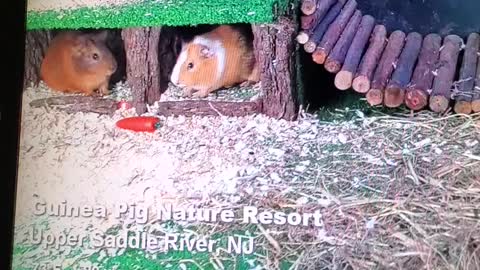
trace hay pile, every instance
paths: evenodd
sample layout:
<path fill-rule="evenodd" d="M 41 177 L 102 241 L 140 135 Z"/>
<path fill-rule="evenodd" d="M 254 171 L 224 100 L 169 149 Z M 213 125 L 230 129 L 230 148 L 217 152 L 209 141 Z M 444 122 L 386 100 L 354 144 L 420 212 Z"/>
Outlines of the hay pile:
<path fill-rule="evenodd" d="M 318 123 L 311 128 L 318 129 L 318 135 L 307 139 L 300 134 L 298 140 L 303 142 L 302 152 L 290 153 L 288 165 L 276 178 L 280 180 L 272 185 L 267 197 L 254 194 L 242 193 L 242 205 L 260 205 L 267 209 L 293 207 L 298 212 L 321 208 L 325 227 L 321 229 L 292 227 L 288 228 L 271 228 L 260 237 L 270 256 L 266 261 L 267 269 L 278 269 L 280 258 L 291 258 L 297 269 L 463 269 L 467 270 L 480 269 L 480 115 L 466 116 L 461 115 L 440 117 L 424 111 L 410 119 L 409 115 L 364 117 L 359 111 L 359 117 L 349 122 L 337 123 Z M 251 182 L 250 186 L 258 186 L 259 182 Z M 247 183 L 245 189 L 250 187 Z"/>
<path fill-rule="evenodd" d="M 299 128 L 309 126 L 313 133 L 300 134 L 294 139 L 287 133 L 279 134 L 271 147 L 280 151 L 271 151 L 272 157 L 279 153 L 285 155 L 281 162 L 270 166 L 265 166 L 261 176 L 242 176 L 238 202 L 228 201 L 220 195 L 212 199 L 211 206 L 234 208 L 240 208 L 247 205 L 256 205 L 265 210 L 280 210 L 293 209 L 298 212 L 311 212 L 315 209 L 322 209 L 324 228 L 259 226 L 254 234 L 260 243 L 256 248 L 266 250 L 265 257 L 260 257 L 261 265 L 267 269 L 282 269 L 283 260 L 290 260 L 293 269 L 458 269 L 472 270 L 480 267 L 480 115 L 465 116 L 461 115 L 439 117 L 429 112 L 421 112 L 411 119 L 409 115 L 364 117 L 360 111 L 357 117 L 351 121 L 332 123 L 319 122 L 312 116 L 305 115 L 298 124 Z M 251 227 L 226 227 L 204 224 L 199 231 L 208 235 L 213 232 L 233 230 L 251 230 Z M 222 264 L 218 262 L 217 267 L 222 270 Z"/>

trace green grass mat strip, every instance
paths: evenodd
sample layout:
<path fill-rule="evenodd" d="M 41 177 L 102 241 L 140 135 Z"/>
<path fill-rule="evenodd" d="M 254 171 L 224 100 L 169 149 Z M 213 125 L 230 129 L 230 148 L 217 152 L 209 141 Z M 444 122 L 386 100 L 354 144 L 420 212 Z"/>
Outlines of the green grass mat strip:
<path fill-rule="evenodd" d="M 283 12 L 287 6 L 287 0 L 217 0 L 213 1 L 203 0 L 191 0 L 162 2 L 149 0 L 141 3 L 114 7 L 81 8 L 58 11 L 27 11 L 27 30 L 42 29 L 62 29 L 69 28 L 73 29 L 84 28 L 114 28 L 137 27 L 166 25 L 171 26 L 207 24 L 250 23 L 269 23 L 274 21 L 276 16 L 275 11 Z"/>

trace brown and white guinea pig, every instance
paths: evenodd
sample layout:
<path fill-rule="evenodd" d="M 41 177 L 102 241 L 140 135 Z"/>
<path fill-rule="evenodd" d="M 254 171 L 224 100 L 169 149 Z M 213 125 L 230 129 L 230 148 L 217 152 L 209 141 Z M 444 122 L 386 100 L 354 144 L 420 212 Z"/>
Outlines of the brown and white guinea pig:
<path fill-rule="evenodd" d="M 205 97 L 209 94 L 221 88 L 228 88 L 239 84 L 243 86 L 258 82 L 260 77 L 257 66 L 253 50 L 253 46 L 247 42 L 245 35 L 240 31 L 229 25 L 222 25 L 207 33 L 195 36 L 192 40 L 182 45 L 181 51 L 173 68 L 170 80 L 175 85 L 185 89 L 184 93 L 188 96 Z"/>
<path fill-rule="evenodd" d="M 117 70 L 117 63 L 113 55 L 109 49 L 105 44 L 108 34 L 107 30 L 96 33 L 86 33 L 78 31 L 64 31 L 55 36 L 51 41 L 41 65 L 40 73 L 40 77 L 47 86 L 56 91 L 67 93 L 80 93 L 86 95 L 92 95 L 97 89 L 100 95 L 109 95 L 108 89 L 110 77 Z"/>

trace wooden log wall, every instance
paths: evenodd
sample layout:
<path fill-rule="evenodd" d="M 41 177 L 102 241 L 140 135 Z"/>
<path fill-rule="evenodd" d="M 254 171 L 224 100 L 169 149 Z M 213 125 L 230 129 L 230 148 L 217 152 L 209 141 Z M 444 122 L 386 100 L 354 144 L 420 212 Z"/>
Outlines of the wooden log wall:
<path fill-rule="evenodd" d="M 404 106 L 415 111 L 429 109 L 435 112 L 442 113 L 452 110 L 456 113 L 467 114 L 480 112 L 480 34 L 474 33 L 464 38 L 457 35 L 450 35 L 442 37 L 434 32 L 424 36 L 416 32 L 406 33 L 398 30 L 388 29 L 383 25 L 377 23 L 373 17 L 358 10 L 357 0 L 303 0 L 300 7 L 301 17 L 301 28 L 296 39 L 306 52 L 311 54 L 313 62 L 324 65 L 325 69 L 335 75 L 335 86 L 340 90 L 352 89 L 365 95 L 368 103 L 372 106 L 382 106 L 393 108 Z"/>

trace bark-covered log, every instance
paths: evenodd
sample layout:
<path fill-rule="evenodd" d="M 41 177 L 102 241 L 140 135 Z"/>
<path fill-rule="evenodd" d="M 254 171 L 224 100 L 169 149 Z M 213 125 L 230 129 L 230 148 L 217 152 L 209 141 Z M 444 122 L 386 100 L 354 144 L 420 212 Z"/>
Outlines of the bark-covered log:
<path fill-rule="evenodd" d="M 394 72 L 393 73 L 392 77 L 385 90 L 384 103 L 385 107 L 393 108 L 398 107 L 403 104 L 405 96 L 405 90 L 409 83 L 410 82 L 414 67 L 414 65 L 417 59 L 421 48 L 422 42 L 422 35 L 416 32 L 412 32 L 407 35 L 405 45 L 403 50 L 399 58 Z"/>
<path fill-rule="evenodd" d="M 24 83 L 24 89 L 32 84 L 36 87 L 40 81 L 40 69 L 41 63 L 52 38 L 50 31 L 46 30 L 34 30 L 26 32 L 25 41 Z"/>
<path fill-rule="evenodd" d="M 122 36 L 125 45 L 126 55 L 127 84 L 131 87 L 132 93 L 132 104 L 136 109 L 138 114 L 146 113 L 146 104 L 150 105 L 159 100 L 161 92 L 160 87 L 159 57 L 158 52 L 160 28 L 146 27 L 144 28 L 126 28 L 122 30 Z"/>
<path fill-rule="evenodd" d="M 372 106 L 379 105 L 383 103 L 384 95 L 384 91 L 387 83 L 391 75 L 395 68 L 396 63 L 404 46 L 405 42 L 405 33 L 399 30 L 392 32 L 388 40 L 388 43 L 383 53 L 378 66 L 377 67 L 372 81 L 371 88 L 366 95 L 367 102 Z"/>
<path fill-rule="evenodd" d="M 181 115 L 186 116 L 222 116 L 239 117 L 254 114 L 261 113 L 261 102 L 238 102 L 216 101 L 214 102 L 206 100 L 184 100 L 182 101 L 169 101 L 159 102 L 157 114 L 163 116 L 177 116 Z"/>
<path fill-rule="evenodd" d="M 381 25 L 376 25 L 374 29 L 370 39 L 370 43 L 367 50 L 362 59 L 358 70 L 356 74 L 352 84 L 352 88 L 356 91 L 360 93 L 367 93 L 370 88 L 371 82 L 372 77 L 379 60 L 385 47 L 386 43 L 387 34 L 385 26 Z"/>
<path fill-rule="evenodd" d="M 476 33 L 471 33 L 468 37 L 464 52 L 462 64 L 460 70 L 458 89 L 458 91 L 455 97 L 455 101 L 454 110 L 456 113 L 469 114 L 472 112 L 472 104 L 473 92 L 475 84 L 476 71 L 477 65 L 478 56 L 477 54 L 479 50 L 480 44 L 480 35 Z"/>
<path fill-rule="evenodd" d="M 231 116 L 238 117 L 261 112 L 261 102 L 233 102 L 219 101 L 197 100 L 184 100 L 182 101 L 171 101 L 159 102 L 157 114 L 164 116 L 176 116 L 180 115 L 189 116 Z M 36 108 L 45 106 L 50 107 L 64 111 L 68 113 L 75 113 L 79 112 L 88 113 L 94 113 L 112 115 L 117 109 L 117 102 L 111 99 L 107 99 L 90 96 L 60 96 L 34 100 L 29 105 Z"/>
<path fill-rule="evenodd" d="M 81 112 L 88 113 L 94 113 L 112 115 L 117 108 L 117 103 L 115 100 L 96 97 L 94 96 L 84 96 L 76 95 L 74 96 L 58 96 L 40 99 L 30 102 L 30 106 L 36 108 L 45 106 L 54 108 L 71 113 Z"/>
<path fill-rule="evenodd" d="M 320 42 L 328 28 L 333 22 L 337 17 L 341 11 L 344 4 L 344 2 L 338 1 L 328 12 L 324 18 L 314 29 L 311 36 L 304 46 L 304 50 L 309 53 L 313 53 L 317 47 L 318 43 Z"/>
<path fill-rule="evenodd" d="M 352 16 L 356 10 L 357 4 L 356 0 L 349 0 L 344 7 L 338 16 L 334 21 L 329 27 L 312 56 L 314 62 L 321 64 L 325 63 L 326 58 L 330 53 L 349 21 Z"/>
<path fill-rule="evenodd" d="M 341 68 L 346 56 L 348 50 L 351 44 L 356 32 L 358 31 L 358 27 L 362 18 L 362 14 L 360 10 L 357 10 L 351 18 L 344 31 L 332 50 L 331 54 L 327 58 L 324 65 L 326 70 L 332 73 L 337 73 Z"/>
<path fill-rule="evenodd" d="M 428 105 L 429 90 L 432 86 L 434 78 L 434 71 L 437 63 L 442 42 L 442 39 L 440 35 L 432 33 L 425 36 L 415 69 L 410 83 L 406 90 L 405 99 L 405 103 L 408 108 L 416 111 L 422 109 Z"/>
<path fill-rule="evenodd" d="M 275 25 L 252 25 L 254 37 L 254 48 L 261 76 L 260 76 L 263 94 L 262 101 L 262 112 L 267 115 L 274 118 L 281 118 L 287 120 L 296 120 L 298 111 L 297 88 L 295 66 L 295 57 L 293 53 L 295 46 L 295 23 L 291 18 L 280 16 Z"/>
<path fill-rule="evenodd" d="M 440 53 L 437 74 L 434 80 L 432 92 L 430 96 L 429 105 L 430 109 L 435 112 L 442 113 L 448 109 L 451 98 L 452 87 L 461 46 L 463 44 L 463 40 L 458 35 L 450 35 L 445 37 Z"/>
<path fill-rule="evenodd" d="M 317 3 L 316 8 L 313 14 L 309 15 L 302 16 L 301 19 L 301 28 L 304 29 L 311 29 L 315 27 L 324 17 L 327 13 L 330 8 L 337 0 L 319 0 Z"/>
<path fill-rule="evenodd" d="M 375 20 L 371 15 L 364 15 L 360 24 L 358 31 L 357 31 L 345 58 L 345 60 L 341 69 L 337 74 L 334 82 L 336 87 L 340 90 L 345 90 L 349 89 L 352 85 L 354 75 L 357 69 L 366 46 L 369 38 L 374 28 Z"/>
<path fill-rule="evenodd" d="M 472 111 L 475 113 L 480 112 L 480 57 L 477 62 L 478 62 L 477 65 L 476 76 L 475 85 L 472 98 Z"/>
<path fill-rule="evenodd" d="M 311 15 L 312 14 L 316 11 L 317 7 L 317 1 L 322 1 L 320 0 L 303 0 L 300 8 L 303 14 L 307 15 Z"/>

